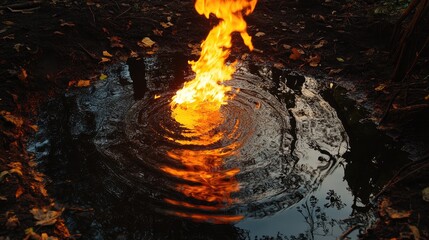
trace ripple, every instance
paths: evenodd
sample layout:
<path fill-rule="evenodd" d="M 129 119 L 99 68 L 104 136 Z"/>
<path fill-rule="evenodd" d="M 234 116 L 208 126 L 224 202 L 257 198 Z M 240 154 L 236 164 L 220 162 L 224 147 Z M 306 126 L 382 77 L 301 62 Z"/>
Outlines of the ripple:
<path fill-rule="evenodd" d="M 320 97 L 318 83 L 313 78 L 306 78 L 302 87 L 297 90 L 289 89 L 285 83 L 281 83 L 283 93 L 294 99 L 294 104 L 287 109 L 284 98 L 270 94 L 263 85 L 267 80 L 241 69 L 228 84 L 233 88 L 234 97 L 222 108 L 218 115 L 203 114 L 189 117 L 198 117 L 197 121 L 218 123 L 200 132 L 185 128 L 171 118 L 170 102 L 174 93 L 166 89 L 160 97 L 155 99 L 149 94 L 139 102 L 132 99 L 132 87 L 120 85 L 115 77 L 96 86 L 96 90 L 90 93 L 76 95 L 79 111 L 71 115 L 72 135 L 80 135 L 88 130 L 84 120 L 89 111 L 94 115 L 95 123 L 91 130 L 95 133 L 93 141 L 102 158 L 97 161 L 105 177 L 106 190 L 117 196 L 122 197 L 124 188 L 131 189 L 141 202 L 153 205 L 156 210 L 165 213 L 196 220 L 223 223 L 239 221 L 244 217 L 262 217 L 273 214 L 294 204 L 316 189 L 327 175 L 335 168 L 348 148 L 348 137 L 334 110 Z"/>

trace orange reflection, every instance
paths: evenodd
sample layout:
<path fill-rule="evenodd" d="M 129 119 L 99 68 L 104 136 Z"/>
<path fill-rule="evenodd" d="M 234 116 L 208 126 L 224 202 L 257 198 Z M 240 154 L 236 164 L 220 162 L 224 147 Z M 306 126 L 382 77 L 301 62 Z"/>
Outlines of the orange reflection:
<path fill-rule="evenodd" d="M 235 150 L 239 144 L 236 143 L 224 148 L 205 150 L 172 150 L 167 152 L 169 157 L 180 162 L 181 164 L 180 168 L 169 167 L 165 166 L 161 167 L 163 171 L 182 180 L 188 181 L 188 183 L 176 184 L 176 190 L 182 193 L 187 197 L 204 202 L 204 205 L 198 204 L 192 204 L 188 202 L 169 199 L 165 199 L 166 202 L 173 205 L 184 207 L 188 209 L 195 209 L 214 212 L 223 210 L 235 201 L 231 198 L 231 194 L 239 190 L 239 185 L 235 177 L 240 169 L 223 169 L 223 159 L 234 154 Z M 242 219 L 242 216 L 233 216 L 214 214 L 188 213 L 178 212 L 170 212 L 178 216 L 190 218 L 196 220 L 223 223 L 234 222 Z"/>

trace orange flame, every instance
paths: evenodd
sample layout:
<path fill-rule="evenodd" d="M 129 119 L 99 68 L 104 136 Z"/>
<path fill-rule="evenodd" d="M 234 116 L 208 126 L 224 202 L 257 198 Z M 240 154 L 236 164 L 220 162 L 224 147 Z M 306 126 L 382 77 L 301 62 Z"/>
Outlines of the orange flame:
<path fill-rule="evenodd" d="M 226 94 L 231 88 L 221 84 L 225 81 L 230 80 L 235 70 L 235 63 L 227 65 L 225 60 L 229 57 L 231 45 L 231 34 L 234 32 L 239 32 L 246 45 L 253 51 L 251 39 L 246 30 L 247 26 L 243 16 L 252 13 L 258 0 L 196 0 L 195 7 L 199 14 L 204 14 L 207 19 L 211 13 L 220 19 L 220 23 L 210 31 L 206 39 L 201 45 L 202 50 L 201 55 L 198 61 L 190 61 L 193 70 L 196 74 L 195 79 L 186 83 L 183 88 L 179 90 L 173 98 L 171 103 L 172 113 L 172 117 L 178 122 L 189 129 L 199 130 L 199 128 L 204 128 L 222 119 L 219 115 L 209 116 L 208 115 L 219 111 L 220 107 L 225 104 L 228 99 Z"/>
<path fill-rule="evenodd" d="M 172 117 L 186 129 L 181 133 L 184 139 L 169 139 L 183 145 L 202 146 L 209 146 L 230 135 L 215 130 L 223 122 L 223 116 L 220 110 L 222 105 L 226 105 L 229 98 L 226 94 L 232 88 L 221 83 L 231 79 L 234 72 L 236 63 L 226 64 L 232 44 L 230 35 L 234 32 L 239 32 L 246 45 L 253 51 L 251 39 L 246 30 L 247 25 L 243 17 L 253 12 L 258 0 L 196 0 L 195 7 L 199 14 L 204 14 L 207 19 L 211 13 L 220 19 L 220 23 L 210 31 L 206 39 L 201 45 L 202 51 L 198 61 L 189 61 L 196 75 L 194 79 L 184 84 L 183 88 L 178 91 L 170 104 L 172 112 Z M 203 150 L 176 149 L 167 152 L 169 157 L 181 163 L 181 168 L 164 166 L 160 168 L 165 172 L 189 183 L 177 184 L 176 189 L 188 197 L 208 203 L 210 205 L 195 205 L 185 201 L 179 201 L 171 199 L 165 199 L 166 203 L 191 209 L 198 209 L 212 212 L 211 214 L 179 212 L 173 210 L 172 214 L 197 220 L 211 221 L 215 223 L 227 223 L 241 220 L 244 216 L 238 215 L 231 215 L 215 214 L 217 210 L 221 210 L 234 202 L 230 195 L 239 190 L 239 182 L 234 178 L 240 169 L 223 169 L 224 158 L 235 155 L 240 143 L 234 143 L 230 146 Z"/>

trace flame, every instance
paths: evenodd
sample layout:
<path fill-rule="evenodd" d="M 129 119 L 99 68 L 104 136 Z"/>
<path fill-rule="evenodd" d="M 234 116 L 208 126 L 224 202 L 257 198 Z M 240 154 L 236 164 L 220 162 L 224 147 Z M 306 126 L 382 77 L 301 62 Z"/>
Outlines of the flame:
<path fill-rule="evenodd" d="M 239 184 L 235 177 L 240 169 L 223 169 L 224 159 L 235 154 L 241 143 L 233 143 L 225 147 L 205 149 L 200 147 L 209 146 L 220 142 L 225 138 L 230 138 L 232 133 L 225 134 L 217 129 L 223 120 L 221 106 L 227 104 L 227 100 L 231 98 L 227 94 L 231 87 L 223 85 L 223 82 L 230 80 L 235 70 L 236 63 L 225 64 L 232 48 L 231 35 L 234 31 L 240 33 L 245 45 L 253 50 L 251 39 L 246 30 L 247 25 L 243 17 L 253 12 L 258 0 L 196 0 L 195 7 L 197 12 L 208 18 L 211 13 L 221 20 L 218 25 L 212 29 L 201 45 L 202 51 L 198 61 L 190 61 L 192 69 L 195 73 L 195 79 L 185 83 L 183 88 L 178 91 L 170 103 L 171 115 L 183 128 L 181 134 L 185 138 L 181 139 L 168 139 L 185 146 L 199 146 L 199 148 L 187 149 L 175 149 L 167 152 L 168 156 L 180 163 L 180 167 L 163 166 L 161 170 L 186 182 L 177 185 L 176 189 L 188 198 L 207 203 L 203 205 L 170 199 L 164 199 L 167 203 L 189 209 L 198 209 L 212 212 L 210 214 L 173 211 L 171 213 L 178 216 L 218 223 L 227 223 L 241 220 L 244 216 L 219 214 L 228 206 L 235 202 L 230 195 L 239 190 Z"/>
<path fill-rule="evenodd" d="M 204 130 L 211 125 L 222 120 L 222 116 L 212 114 L 218 112 L 222 105 L 227 104 L 228 97 L 226 94 L 232 88 L 221 84 L 230 79 L 235 71 L 235 62 L 227 65 L 226 61 L 229 56 L 232 44 L 230 35 L 234 32 L 239 32 L 245 44 L 253 51 L 251 39 L 246 30 L 247 24 L 243 17 L 253 12 L 258 0 L 197 0 L 195 4 L 195 8 L 199 14 L 203 14 L 207 19 L 212 12 L 221 22 L 212 29 L 205 40 L 201 45 L 202 50 L 201 55 L 198 61 L 190 61 L 191 66 L 196 75 L 194 79 L 184 84 L 183 88 L 179 90 L 173 98 L 171 103 L 172 117 L 178 122 L 189 129 L 194 129 L 200 131 Z"/>

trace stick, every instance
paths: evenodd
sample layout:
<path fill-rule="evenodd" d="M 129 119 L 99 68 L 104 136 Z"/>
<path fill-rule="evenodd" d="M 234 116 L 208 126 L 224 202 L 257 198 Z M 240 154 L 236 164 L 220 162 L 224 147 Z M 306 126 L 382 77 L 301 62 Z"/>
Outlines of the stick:
<path fill-rule="evenodd" d="M 85 53 L 86 53 L 92 58 L 95 60 L 99 61 L 99 59 L 98 58 L 94 56 L 95 55 L 91 53 L 79 43 L 78 44 L 82 49 Z"/>
<path fill-rule="evenodd" d="M 126 13 L 130 10 L 131 10 L 131 7 L 129 7 L 129 8 L 118 15 L 112 20 L 115 20 Z"/>
<path fill-rule="evenodd" d="M 356 225 L 355 225 L 349 228 L 338 237 L 337 240 L 342 240 L 346 238 L 349 234 L 359 227 L 361 226 L 358 224 Z"/>
<path fill-rule="evenodd" d="M 0 10 L 2 10 L 10 8 L 12 9 L 17 8 L 25 8 L 29 7 L 30 8 L 36 5 L 36 6 L 40 5 L 42 1 L 37 0 L 33 0 L 35 1 L 31 1 L 22 3 L 11 4 L 2 6 L 0 6 Z"/>
<path fill-rule="evenodd" d="M 387 117 L 389 113 L 391 107 L 394 101 L 401 91 L 403 89 L 401 89 L 397 91 L 390 100 L 387 107 L 382 116 L 378 124 L 378 125 L 382 125 L 385 120 Z"/>

